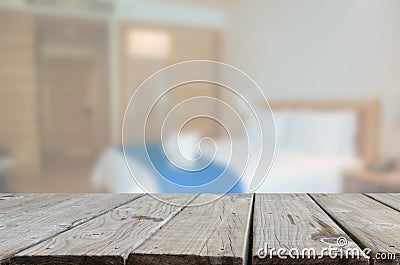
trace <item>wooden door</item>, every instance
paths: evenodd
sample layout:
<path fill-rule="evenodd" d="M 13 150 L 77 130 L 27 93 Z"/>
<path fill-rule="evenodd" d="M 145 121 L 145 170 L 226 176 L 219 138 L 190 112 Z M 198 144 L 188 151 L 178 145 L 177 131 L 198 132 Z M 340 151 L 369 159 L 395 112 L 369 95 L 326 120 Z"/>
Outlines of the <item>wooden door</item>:
<path fill-rule="evenodd" d="M 43 146 L 43 155 L 47 156 L 55 154 L 79 156 L 85 156 L 98 155 L 109 143 L 109 113 L 108 62 L 107 55 L 108 41 L 107 24 L 101 21 L 93 21 L 81 19 L 59 18 L 47 17 L 38 18 L 38 41 L 37 45 L 39 69 L 39 92 L 41 131 L 41 139 Z"/>
<path fill-rule="evenodd" d="M 93 64 L 89 59 L 65 58 L 53 58 L 45 60 L 44 67 L 45 73 L 42 80 L 43 95 L 42 99 L 44 130 L 45 153 L 50 154 L 58 153 L 65 154 L 91 154 L 95 148 L 94 100 L 93 102 L 95 87 L 93 68 Z"/>

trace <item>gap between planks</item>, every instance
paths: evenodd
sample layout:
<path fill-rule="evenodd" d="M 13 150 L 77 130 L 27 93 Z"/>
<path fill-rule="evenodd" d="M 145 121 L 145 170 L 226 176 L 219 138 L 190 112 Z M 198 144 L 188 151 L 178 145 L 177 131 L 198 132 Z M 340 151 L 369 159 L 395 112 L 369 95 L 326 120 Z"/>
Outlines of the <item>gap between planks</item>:
<path fill-rule="evenodd" d="M 23 202 L 20 206 L 25 211 L 20 213 L 12 210 L 10 212 L 16 215 L 7 222 L 12 223 L 18 224 L 10 230 L 3 229 L 4 234 L 1 239 L 3 242 L 0 246 L 0 265 L 14 256 L 45 241 L 55 237 L 71 229 L 98 217 L 118 207 L 133 201 L 143 196 L 143 194 L 125 195 L 129 198 L 118 200 L 110 203 L 109 207 L 93 207 L 88 210 L 93 210 L 93 214 L 86 209 L 84 205 L 80 205 L 76 211 L 84 216 L 79 218 L 74 216 L 73 210 L 67 208 L 74 207 L 73 202 L 83 202 L 87 199 L 93 199 L 88 201 L 87 204 L 98 197 L 101 198 L 111 197 L 111 199 L 118 195 L 100 194 L 90 194 L 80 195 L 64 194 L 60 195 L 50 194 L 40 194 L 36 195 L 27 195 L 27 202 Z M 53 210 L 59 206 L 63 206 L 70 211 L 67 217 L 55 215 L 52 223 L 47 221 L 40 225 L 40 219 L 43 218 L 40 211 L 35 208 L 29 207 L 28 202 L 32 202 L 32 197 L 36 197 L 41 203 L 36 202 L 36 206 L 44 211 L 48 209 Z M 50 196 L 57 199 L 55 203 L 46 201 Z M 30 239 L 29 244 L 25 246 L 21 245 Z M 27 222 L 33 226 L 25 228 Z M 29 234 L 34 235 L 35 240 L 31 239 Z M 20 195 L 15 198 L 20 199 Z M 11 225 L 6 223 L 6 227 Z M 7 214 L 1 218 L 7 217 Z M 32 221 L 36 221 L 33 225 Z M 106 201 L 102 203 L 108 203 Z M 45 230 L 46 226 L 48 230 Z"/>
<path fill-rule="evenodd" d="M 141 245 L 132 252 L 129 256 L 127 264 L 166 265 L 187 264 L 185 265 L 218 264 L 240 264 L 242 265 L 247 263 L 249 239 L 250 219 L 252 216 L 250 205 L 254 197 L 250 194 L 227 194 L 223 196 L 210 194 L 201 194 L 194 202 L 194 204 L 200 204 L 211 200 L 216 199 L 210 203 L 186 208 L 178 215 L 150 237 Z"/>
<path fill-rule="evenodd" d="M 126 203 L 84 223 L 60 234 L 24 251 L 19 253 L 12 258 L 10 264 L 48 264 L 52 263 L 63 264 L 125 264 L 126 259 L 128 254 L 180 212 L 184 207 L 165 203 L 149 195 L 145 195 Z M 158 195 L 164 200 L 170 201 L 179 204 L 190 204 L 197 195 L 193 194 L 188 195 L 164 194 Z"/>
<path fill-rule="evenodd" d="M 357 244 L 322 210 L 307 194 L 256 194 L 254 214 L 252 264 L 369 264 L 364 258 L 357 259 L 337 257 L 333 260 L 325 250 L 331 245 L 344 251 L 355 248 L 361 250 Z M 313 249 L 318 258 L 303 257 L 301 253 L 307 249 Z M 338 237 L 343 237 L 348 241 L 348 245 L 344 246 L 336 245 L 336 241 Z M 298 250 L 299 256 L 290 257 L 290 250 Z M 259 249 L 264 249 L 266 256 L 259 256 Z M 284 250 L 283 254 L 280 250 Z"/>
<path fill-rule="evenodd" d="M 361 194 L 311 194 L 313 198 L 331 217 L 337 223 L 356 240 L 364 248 L 368 248 L 372 250 L 370 264 L 400 264 L 400 240 L 398 236 L 400 233 L 400 212 L 368 196 Z M 384 260 L 374 259 L 375 255 L 382 253 L 390 254 L 395 256 L 395 260 Z M 397 193 L 395 198 L 389 198 L 396 208 L 400 203 L 400 198 Z M 371 196 L 384 198 L 379 193 Z"/>
<path fill-rule="evenodd" d="M 366 193 L 368 194 L 363 194 L 365 195 L 372 199 L 381 203 L 397 211 L 400 211 L 400 193 Z"/>
<path fill-rule="evenodd" d="M 360 247 L 364 248 L 364 240 L 359 240 L 360 236 L 357 234 L 353 234 L 351 227 L 350 227 L 339 218 L 332 213 L 335 209 L 330 208 L 326 206 L 321 205 L 318 198 L 323 195 L 313 194 L 303 195 L 308 196 L 320 209 L 322 211 L 339 227 L 348 235 L 350 239 L 357 243 Z M 43 240 L 31 247 L 27 247 L 24 251 L 19 251 L 18 254 L 20 254 L 23 252 L 29 253 L 30 250 L 40 245 L 45 245 L 46 241 L 51 241 L 63 236 L 71 232 L 71 230 L 78 230 L 85 226 L 90 222 L 94 222 L 97 218 L 101 219 L 118 208 L 123 208 L 128 204 L 134 202 L 140 198 L 134 198 L 124 203 L 119 206 L 115 206 L 107 211 L 88 219 L 86 219 L 75 226 L 67 228 L 65 231 L 62 231 L 52 236 L 47 239 Z M 399 207 L 400 197 L 386 195 L 380 196 L 373 194 L 363 195 L 359 194 L 358 196 L 360 200 L 375 201 L 375 205 L 380 204 L 388 209 L 395 210 L 400 211 L 392 207 Z M 254 251 L 251 245 L 253 244 L 252 233 L 254 225 L 252 226 L 251 224 L 254 220 L 254 207 L 257 207 L 255 198 L 263 194 L 253 194 L 250 206 L 248 221 L 247 225 L 247 231 L 244 237 L 245 242 L 244 247 L 244 253 L 250 254 Z M 163 227 L 168 224 L 177 217 L 181 214 L 184 209 L 183 207 L 178 213 L 165 222 Z M 243 255 L 241 262 L 246 263 L 247 256 Z M 112 259 L 107 260 L 108 256 L 105 256 L 103 261 L 111 263 Z M 152 233 L 147 239 L 144 243 L 153 237 L 155 233 Z M 350 196 L 351 195 L 345 195 L 336 195 L 338 198 Z M 140 248 L 143 244 L 143 242 L 137 246 Z M 91 261 L 89 260 L 85 260 L 85 257 L 83 257 L 83 261 Z M 287 194 L 283 196 L 290 196 Z M 175 241 L 170 244 L 176 243 Z M 135 249 L 131 252 L 134 253 Z M 386 203 L 382 202 L 386 200 Z M 21 264 L 20 262 L 15 264 Z M 334 195 L 328 195 L 331 196 L 336 196 Z M 250 259 L 248 262 L 252 261 Z M 395 199 L 391 198 L 395 197 Z M 98 260 L 94 260 L 97 262 Z"/>
<path fill-rule="evenodd" d="M 330 211 L 325 210 L 324 207 L 321 206 L 318 201 L 314 199 L 314 198 L 311 193 L 310 195 L 308 192 L 308 195 L 318 206 L 324 213 L 328 215 L 333 222 L 337 225 L 353 240 L 361 249 L 365 249 L 366 247 L 356 236 L 352 234 L 352 233 L 349 229 L 344 226 L 333 217 L 329 212 Z"/>

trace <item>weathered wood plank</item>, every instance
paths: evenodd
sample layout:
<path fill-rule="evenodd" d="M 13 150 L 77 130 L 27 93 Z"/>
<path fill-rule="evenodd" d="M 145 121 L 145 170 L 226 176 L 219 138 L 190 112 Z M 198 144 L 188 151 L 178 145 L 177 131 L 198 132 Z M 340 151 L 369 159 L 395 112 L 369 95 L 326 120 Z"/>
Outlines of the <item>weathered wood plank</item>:
<path fill-rule="evenodd" d="M 69 194 L 71 195 L 48 195 L 52 198 L 45 197 L 36 197 L 35 201 L 27 203 L 28 209 L 24 206 L 17 211 L 10 210 L 4 214 L 0 215 L 0 223 L 2 227 L 0 230 L 0 261 L 7 259 L 19 252 L 40 242 L 87 221 L 117 207 L 144 195 L 138 194 L 123 195 L 107 194 L 93 194 L 77 195 Z M 65 199 L 69 196 L 73 197 Z"/>
<path fill-rule="evenodd" d="M 388 253 L 397 255 L 397 261 L 389 260 L 372 260 L 377 264 L 399 264 L 400 242 L 400 212 L 390 208 L 362 194 L 313 194 L 312 196 L 322 208 L 354 238 L 361 246 L 372 249 L 371 259 L 375 259 L 375 255 L 380 255 L 383 253 Z"/>
<path fill-rule="evenodd" d="M 12 208 L 13 208 L 18 205 L 22 204 L 32 199 L 32 198 L 40 196 L 41 195 L 31 194 L 7 194 L 3 193 L 0 197 L 0 213 L 7 209 L 7 207 Z"/>
<path fill-rule="evenodd" d="M 400 211 L 400 194 L 398 193 L 379 193 L 373 194 L 375 193 L 373 193 L 366 194 L 366 195 L 382 203 L 387 205 L 392 208 L 397 210 Z"/>
<path fill-rule="evenodd" d="M 9 209 L 13 209 L 17 206 L 28 202 L 37 198 L 42 197 L 48 195 L 52 196 L 54 194 L 2 194 L 0 197 L 0 209 L 3 211 L 9 208 Z"/>
<path fill-rule="evenodd" d="M 226 195 L 215 201 L 198 206 L 191 206 L 186 208 L 178 215 L 151 237 L 129 255 L 128 264 L 161 264 L 165 265 L 172 264 L 177 265 L 182 264 L 189 265 L 194 264 L 198 265 L 203 264 L 245 264 L 247 257 L 247 240 L 249 228 L 252 195 Z M 220 195 L 201 194 L 192 204 L 197 204 L 218 198 Z"/>
<path fill-rule="evenodd" d="M 57 204 L 63 201 L 76 197 L 78 195 L 70 194 L 23 194 L 19 195 L 14 193 L 13 195 L 0 198 L 0 220 L 6 220 L 13 219 L 19 216 L 29 214 L 30 212 L 34 212 L 40 209 L 48 207 L 53 204 Z"/>
<path fill-rule="evenodd" d="M 307 194 L 255 194 L 253 221 L 253 241 L 252 264 L 369 264 L 365 258 L 356 259 L 342 259 L 329 256 L 327 249 L 330 245 L 334 248 L 340 249 L 344 251 L 350 248 L 355 248 L 360 251 L 362 251 L 339 226 L 333 222 Z M 344 237 L 349 243 L 345 246 L 337 245 L 337 238 Z M 315 250 L 315 260 L 312 255 L 309 258 L 307 250 Z"/>
<path fill-rule="evenodd" d="M 111 211 L 39 244 L 20 253 L 11 259 L 11 264 L 119 264 L 123 264 L 130 251 L 138 246 L 152 234 L 179 212 L 183 207 L 174 206 L 160 201 L 148 195 L 142 197 L 124 205 L 116 208 Z M 186 204 L 193 200 L 194 195 L 170 194 L 157 195 L 159 198 L 178 204 Z"/>

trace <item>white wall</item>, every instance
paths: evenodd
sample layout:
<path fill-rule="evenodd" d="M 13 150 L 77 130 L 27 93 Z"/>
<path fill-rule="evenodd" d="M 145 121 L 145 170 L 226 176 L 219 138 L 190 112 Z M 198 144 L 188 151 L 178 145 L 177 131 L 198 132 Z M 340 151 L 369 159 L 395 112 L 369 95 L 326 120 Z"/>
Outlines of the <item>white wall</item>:
<path fill-rule="evenodd" d="M 400 2 L 396 0 L 339 0 L 333 1 L 309 0 L 295 1 L 253 0 L 251 1 L 237 1 L 227 17 L 228 21 L 224 40 L 223 55 L 224 60 L 241 68 L 253 77 L 270 97 L 303 97 L 307 98 L 365 96 L 379 93 L 382 89 L 400 86 L 400 15 Z"/>
<path fill-rule="evenodd" d="M 269 99 L 346 99 L 379 96 L 385 101 L 384 110 L 385 127 L 394 120 L 393 97 L 400 88 L 400 1 L 394 0 L 337 0 L 333 1 L 317 0 L 292 1 L 288 0 L 255 0 L 249 1 L 237 0 L 228 13 L 222 52 L 224 61 L 234 65 L 247 73 L 259 84 Z"/>

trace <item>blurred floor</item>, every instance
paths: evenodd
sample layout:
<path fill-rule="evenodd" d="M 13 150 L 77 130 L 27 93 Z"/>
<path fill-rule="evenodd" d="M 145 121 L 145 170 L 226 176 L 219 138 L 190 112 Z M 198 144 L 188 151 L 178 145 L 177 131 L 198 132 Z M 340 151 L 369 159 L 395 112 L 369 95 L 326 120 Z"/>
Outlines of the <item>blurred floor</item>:
<path fill-rule="evenodd" d="M 52 193 L 79 193 L 94 192 L 94 189 L 91 187 L 89 178 L 95 162 L 95 157 L 70 157 L 54 156 L 45 160 L 47 164 L 43 166 L 43 171 L 40 178 L 32 178 L 8 176 L 6 180 L 6 190 L 19 193 L 41 192 Z"/>

